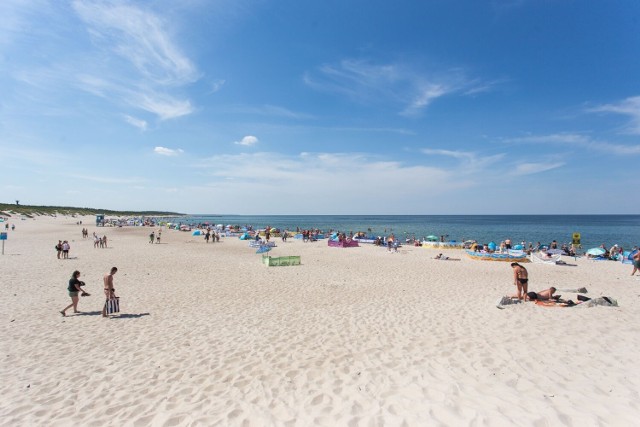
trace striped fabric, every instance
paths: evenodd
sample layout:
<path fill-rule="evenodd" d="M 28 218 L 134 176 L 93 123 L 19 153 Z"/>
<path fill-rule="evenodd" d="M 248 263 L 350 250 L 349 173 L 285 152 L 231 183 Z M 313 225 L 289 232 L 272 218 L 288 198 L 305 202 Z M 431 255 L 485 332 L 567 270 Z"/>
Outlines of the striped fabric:
<path fill-rule="evenodd" d="M 105 304 L 106 308 L 106 313 L 108 314 L 112 314 L 120 312 L 119 307 L 119 297 L 117 297 L 110 299 L 106 300 Z"/>

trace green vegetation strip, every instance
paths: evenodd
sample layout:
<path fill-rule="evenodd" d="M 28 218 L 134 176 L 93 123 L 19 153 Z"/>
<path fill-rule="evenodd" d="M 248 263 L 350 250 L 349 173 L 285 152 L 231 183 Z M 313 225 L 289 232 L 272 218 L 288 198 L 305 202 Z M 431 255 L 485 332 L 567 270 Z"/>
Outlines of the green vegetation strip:
<path fill-rule="evenodd" d="M 22 215 L 31 218 L 35 216 L 77 215 L 90 215 L 103 214 L 113 216 L 181 216 L 186 214 L 173 212 L 153 211 L 118 211 L 105 209 L 101 209 L 82 207 L 42 206 L 12 204 L 0 203 L 0 210 L 5 216 Z"/>

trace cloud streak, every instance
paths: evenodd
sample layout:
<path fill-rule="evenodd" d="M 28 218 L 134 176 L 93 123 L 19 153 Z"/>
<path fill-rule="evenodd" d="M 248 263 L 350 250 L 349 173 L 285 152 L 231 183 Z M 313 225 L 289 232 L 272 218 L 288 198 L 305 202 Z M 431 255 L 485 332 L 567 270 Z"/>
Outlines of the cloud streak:
<path fill-rule="evenodd" d="M 158 146 L 154 148 L 154 152 L 159 155 L 166 156 L 176 156 L 181 154 L 185 152 L 181 149 L 172 149 L 160 146 Z"/>
<path fill-rule="evenodd" d="M 391 102 L 399 108 L 398 114 L 405 116 L 418 116 L 430 105 L 439 98 L 455 94 L 476 94 L 488 91 L 495 83 L 488 84 L 466 78 L 460 70 L 455 70 L 444 73 L 430 73 L 415 69 L 405 64 L 396 63 L 377 65 L 364 60 L 347 59 L 335 64 L 324 64 L 315 73 L 307 72 L 303 79 L 308 86 L 319 91 L 337 93 L 362 104 L 385 102 Z"/>
<path fill-rule="evenodd" d="M 143 131 L 147 131 L 148 123 L 144 120 L 140 119 L 127 115 L 124 116 L 126 122 L 139 129 Z"/>
<path fill-rule="evenodd" d="M 574 133 L 557 133 L 553 134 L 521 137 L 504 139 L 506 143 L 542 144 L 571 145 L 595 151 L 616 155 L 635 155 L 640 154 L 640 145 L 615 144 L 603 141 L 596 140 L 586 135 Z"/>
<path fill-rule="evenodd" d="M 188 58 L 183 55 L 173 42 L 166 30 L 167 23 L 154 14 L 137 7 L 123 4 L 76 0 L 73 4 L 74 9 L 78 15 L 88 26 L 88 30 L 92 35 L 95 41 L 131 63 L 146 80 L 150 80 L 159 85 L 178 85 L 192 82 L 197 79 L 198 74 L 194 66 Z"/>
<path fill-rule="evenodd" d="M 551 163 L 537 162 L 539 163 L 532 162 L 527 163 L 523 163 L 517 164 L 515 168 L 511 173 L 511 175 L 518 176 L 528 175 L 540 173 L 559 168 L 566 164 L 563 162 L 555 162 Z"/>
<path fill-rule="evenodd" d="M 125 3 L 95 2 L 76 0 L 72 4 L 77 15 L 86 26 L 95 50 L 91 52 L 97 65 L 87 67 L 77 78 L 78 87 L 89 93 L 154 114 L 161 120 L 167 120 L 191 114 L 194 109 L 189 99 L 181 99 L 180 95 L 174 92 L 180 88 L 197 80 L 200 76 L 195 66 L 180 50 L 167 30 L 169 24 L 151 12 Z M 109 72 L 104 72 L 104 66 L 109 67 Z M 121 67 L 115 68 L 110 66 L 111 63 Z M 127 73 L 127 67 L 131 72 Z"/>
<path fill-rule="evenodd" d="M 628 132 L 635 135 L 640 135 L 640 96 L 636 96 L 627 98 L 617 103 L 611 104 L 605 104 L 591 109 L 590 112 L 601 112 L 619 114 L 629 117 L 629 124 L 627 128 Z"/>
<path fill-rule="evenodd" d="M 420 151 L 427 156 L 439 156 L 450 157 L 460 161 L 461 165 L 458 172 L 460 174 L 471 174 L 488 168 L 504 159 L 505 154 L 503 153 L 487 156 L 482 156 L 474 152 L 468 151 L 425 148 Z"/>

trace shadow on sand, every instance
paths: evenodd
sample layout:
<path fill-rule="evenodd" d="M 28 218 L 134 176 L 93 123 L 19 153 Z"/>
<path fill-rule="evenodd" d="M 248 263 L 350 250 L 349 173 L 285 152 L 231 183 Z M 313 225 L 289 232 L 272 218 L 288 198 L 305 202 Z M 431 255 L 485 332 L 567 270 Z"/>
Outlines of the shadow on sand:
<path fill-rule="evenodd" d="M 125 313 L 123 314 L 115 314 L 112 316 L 108 316 L 112 319 L 120 319 L 139 318 L 145 316 L 149 316 L 151 313 L 141 313 L 137 314 L 129 313 Z M 99 311 L 90 311 L 84 312 L 74 313 L 73 316 L 101 316 L 103 312 Z"/>
<path fill-rule="evenodd" d="M 110 318 L 113 319 L 120 319 L 139 318 L 144 316 L 148 316 L 151 314 L 149 313 L 143 313 L 135 314 L 131 313 L 127 313 L 125 314 L 121 314 L 118 316 L 114 316 Z"/>

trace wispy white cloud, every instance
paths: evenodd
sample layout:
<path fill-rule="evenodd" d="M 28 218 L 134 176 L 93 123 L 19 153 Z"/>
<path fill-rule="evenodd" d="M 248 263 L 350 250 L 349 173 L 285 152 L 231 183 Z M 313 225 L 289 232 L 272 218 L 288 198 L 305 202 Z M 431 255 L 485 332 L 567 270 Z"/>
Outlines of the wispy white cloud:
<path fill-rule="evenodd" d="M 135 6 L 122 3 L 75 0 L 73 4 L 74 9 L 78 15 L 86 24 L 95 41 L 133 64 L 146 80 L 150 80 L 161 85 L 177 85 L 192 82 L 198 78 L 198 73 L 195 67 L 174 43 L 166 29 L 168 23 L 151 12 Z"/>
<path fill-rule="evenodd" d="M 524 163 L 517 164 L 513 170 L 509 173 L 512 175 L 518 176 L 535 174 L 559 168 L 566 164 L 563 162 L 553 162 L 549 163 L 541 162 L 536 163 L 534 162 L 530 162 Z"/>
<path fill-rule="evenodd" d="M 326 64 L 322 66 L 314 73 L 309 72 L 305 74 L 304 81 L 307 85 L 317 90 L 341 94 L 361 103 L 369 103 L 390 102 L 400 107 L 399 114 L 407 116 L 416 116 L 437 99 L 452 94 L 478 93 L 490 90 L 492 85 L 475 80 L 468 79 L 462 70 L 457 69 L 434 73 L 417 69 L 406 64 L 397 63 L 377 65 L 364 60 L 346 59 L 337 64 Z"/>
<path fill-rule="evenodd" d="M 181 154 L 185 152 L 181 149 L 172 149 L 164 147 L 158 146 L 154 148 L 154 152 L 157 154 L 165 156 L 176 156 Z"/>
<path fill-rule="evenodd" d="M 140 119 L 127 115 L 124 116 L 126 122 L 139 129 L 143 131 L 147 131 L 148 123 L 144 120 Z"/>
<path fill-rule="evenodd" d="M 154 93 L 150 91 L 145 93 L 137 93 L 127 97 L 127 101 L 132 105 L 157 115 L 160 119 L 164 120 L 176 118 L 188 115 L 194 111 L 190 101 L 177 99 L 171 96 Z"/>
<path fill-rule="evenodd" d="M 618 155 L 633 155 L 640 154 L 640 145 L 617 144 L 596 140 L 587 135 L 574 133 L 556 133 L 556 134 L 524 136 L 526 137 L 507 138 L 503 141 L 510 143 L 545 144 L 572 145 L 595 151 Z"/>
<path fill-rule="evenodd" d="M 151 11 L 135 5 L 119 2 L 74 0 L 72 4 L 73 8 L 81 22 L 85 24 L 92 43 L 91 49 L 83 54 L 83 60 L 71 74 L 75 80 L 74 84 L 79 88 L 91 94 L 102 97 L 123 107 L 129 106 L 155 114 L 161 120 L 167 120 L 191 114 L 194 110 L 190 100 L 184 98 L 179 92 L 180 88 L 197 80 L 200 76 L 196 67 L 181 51 L 171 35 L 169 23 Z"/>
<path fill-rule="evenodd" d="M 400 114 L 408 116 L 413 116 L 419 113 L 434 100 L 447 94 L 450 90 L 449 88 L 441 84 L 430 84 L 426 87 L 420 89 L 412 101 Z"/>
<path fill-rule="evenodd" d="M 217 79 L 219 80 L 214 80 L 214 81 L 210 83 L 210 89 L 209 94 L 217 92 L 223 87 L 226 82 L 224 79 Z"/>
<path fill-rule="evenodd" d="M 243 137 L 240 141 L 236 141 L 233 143 L 237 145 L 248 146 L 252 146 L 258 143 L 259 141 L 257 137 L 249 135 Z"/>
<path fill-rule="evenodd" d="M 420 150 L 422 153 L 429 156 L 441 156 L 450 157 L 459 160 L 461 163 L 462 167 L 460 167 L 459 173 L 466 174 L 477 173 L 479 170 L 483 170 L 503 160 L 505 156 L 504 152 L 494 155 L 482 156 L 477 153 L 469 151 L 438 149 L 432 149 L 428 148 Z"/>
<path fill-rule="evenodd" d="M 610 104 L 606 104 L 590 109 L 591 112 L 602 112 L 620 114 L 629 117 L 629 124 L 626 130 L 632 134 L 640 134 L 640 96 L 636 96 L 627 98 L 617 103 Z"/>
<path fill-rule="evenodd" d="M 216 156 L 198 161 L 197 166 L 209 179 L 207 184 L 198 190 L 210 191 L 220 197 L 244 194 L 253 206 L 261 206 L 261 211 L 272 205 L 274 190 L 281 197 L 297 199 L 300 194 L 314 194 L 308 206 L 315 206 L 315 212 L 339 211 L 345 207 L 351 211 L 359 209 L 358 200 L 374 205 L 384 194 L 384 208 L 396 212 L 400 202 L 403 210 L 412 204 L 412 197 L 418 194 L 425 197 L 475 185 L 473 181 L 455 176 L 457 171 L 434 167 L 409 165 L 394 161 L 389 161 L 361 153 L 316 153 L 306 152 L 291 156 L 274 153 L 259 152 Z M 256 164 L 268 164 L 269 168 L 255 168 Z"/>

